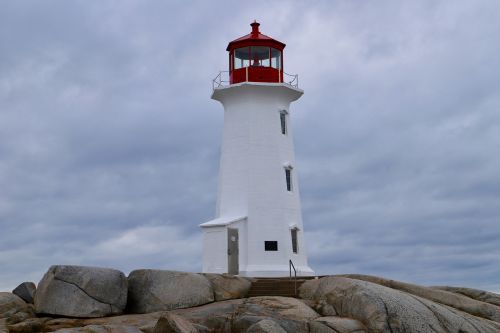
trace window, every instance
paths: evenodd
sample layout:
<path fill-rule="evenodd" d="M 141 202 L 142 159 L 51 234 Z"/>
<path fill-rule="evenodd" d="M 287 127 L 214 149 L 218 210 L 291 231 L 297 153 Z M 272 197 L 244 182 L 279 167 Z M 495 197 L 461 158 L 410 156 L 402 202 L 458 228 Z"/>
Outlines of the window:
<path fill-rule="evenodd" d="M 276 241 L 266 241 L 264 242 L 265 247 L 265 251 L 278 251 L 278 242 Z"/>
<path fill-rule="evenodd" d="M 279 70 L 281 69 L 281 51 L 277 49 L 271 48 L 271 67 L 272 67 Z"/>
<path fill-rule="evenodd" d="M 280 115 L 281 129 L 282 134 L 285 135 L 287 134 L 287 112 L 283 110 L 284 111 L 280 111 Z"/>
<path fill-rule="evenodd" d="M 286 169 L 285 167 L 285 173 L 286 183 L 287 191 L 292 191 L 292 169 L 291 167 L 287 167 Z"/>
<path fill-rule="evenodd" d="M 270 54 L 269 47 L 255 46 L 251 48 L 251 66 L 256 66 L 269 67 L 270 65 Z"/>
<path fill-rule="evenodd" d="M 243 67 L 248 67 L 250 63 L 250 47 L 242 47 L 244 48 L 239 48 L 234 50 L 234 69 L 245 68 Z"/>
<path fill-rule="evenodd" d="M 291 233 L 292 249 L 293 253 L 297 254 L 298 252 L 298 243 L 297 238 L 298 230 L 297 228 L 293 228 L 292 230 L 291 228 Z"/>

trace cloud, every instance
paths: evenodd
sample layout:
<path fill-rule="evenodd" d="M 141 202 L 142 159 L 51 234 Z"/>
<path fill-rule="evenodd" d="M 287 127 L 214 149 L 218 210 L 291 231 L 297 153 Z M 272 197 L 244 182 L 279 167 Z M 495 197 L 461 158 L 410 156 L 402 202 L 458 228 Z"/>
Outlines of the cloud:
<path fill-rule="evenodd" d="M 263 32 L 287 43 L 285 54 L 285 71 L 298 74 L 305 95 L 291 107 L 306 236 L 311 265 L 319 273 L 367 273 L 424 284 L 456 284 L 499 291 L 500 187 L 498 149 L 500 145 L 499 51 L 497 40 L 499 6 L 492 1 L 408 2 L 299 1 L 255 2 L 247 4 L 196 1 L 188 3 L 119 1 L 55 1 L 51 7 L 34 1 L 4 3 L 0 12 L 0 229 L 0 290 L 8 290 L 25 280 L 38 281 L 51 264 L 66 263 L 109 266 L 128 271 L 146 266 L 194 271 L 201 270 L 199 223 L 212 219 L 214 212 L 223 117 L 220 104 L 210 100 L 210 79 L 227 66 L 226 42 L 248 33 L 250 21 L 259 19 Z"/>

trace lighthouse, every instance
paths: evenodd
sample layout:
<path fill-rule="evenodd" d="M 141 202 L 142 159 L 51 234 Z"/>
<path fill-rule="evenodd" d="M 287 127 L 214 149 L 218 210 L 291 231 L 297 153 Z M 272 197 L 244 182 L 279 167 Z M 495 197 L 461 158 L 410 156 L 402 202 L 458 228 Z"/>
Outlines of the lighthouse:
<path fill-rule="evenodd" d="M 295 162 L 290 104 L 302 96 L 303 92 L 298 86 L 298 76 L 285 74 L 283 52 L 285 44 L 259 32 L 259 23 L 253 22 L 251 33 L 228 43 L 227 49 L 229 56 L 229 70 L 220 73 L 213 82 L 212 99 L 220 102 L 224 108 L 223 142 L 221 148 L 219 179 L 215 219 L 200 225 L 203 232 L 203 273 L 226 273 L 243 276 L 262 277 L 288 276 L 292 265 L 300 276 L 315 275 L 308 265 L 302 218 L 297 169 Z"/>

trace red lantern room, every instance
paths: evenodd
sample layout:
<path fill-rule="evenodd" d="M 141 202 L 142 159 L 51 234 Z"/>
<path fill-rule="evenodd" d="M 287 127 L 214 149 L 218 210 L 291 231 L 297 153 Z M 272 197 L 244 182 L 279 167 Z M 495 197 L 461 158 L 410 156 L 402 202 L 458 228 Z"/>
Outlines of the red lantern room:
<path fill-rule="evenodd" d="M 251 24 L 252 29 L 251 33 L 235 40 L 229 43 L 226 50 L 229 51 L 229 76 L 230 84 L 245 82 L 262 82 L 279 83 L 283 82 L 283 51 L 285 44 L 263 34 L 259 30 L 260 24 L 255 21 Z"/>

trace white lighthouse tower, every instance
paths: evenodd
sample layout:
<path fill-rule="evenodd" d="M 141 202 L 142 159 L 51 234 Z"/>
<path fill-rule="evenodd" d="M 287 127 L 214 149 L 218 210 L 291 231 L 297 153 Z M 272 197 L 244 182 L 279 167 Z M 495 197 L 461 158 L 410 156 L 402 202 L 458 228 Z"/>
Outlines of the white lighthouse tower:
<path fill-rule="evenodd" d="M 302 96 L 303 91 L 299 89 L 297 76 L 291 76 L 288 80 L 283 70 L 283 54 L 284 44 L 259 32 L 259 23 L 253 22 L 251 33 L 229 43 L 227 50 L 229 54 L 228 80 L 223 79 L 223 72 L 214 81 L 213 99 L 224 105 L 224 128 L 220 163 L 219 186 L 215 219 L 200 225 L 203 230 L 203 273 L 226 273 L 244 276 L 267 277 L 288 275 L 291 260 L 299 275 L 315 275 L 308 265 L 302 220 L 297 171 L 295 162 L 292 132 L 290 104 Z"/>

